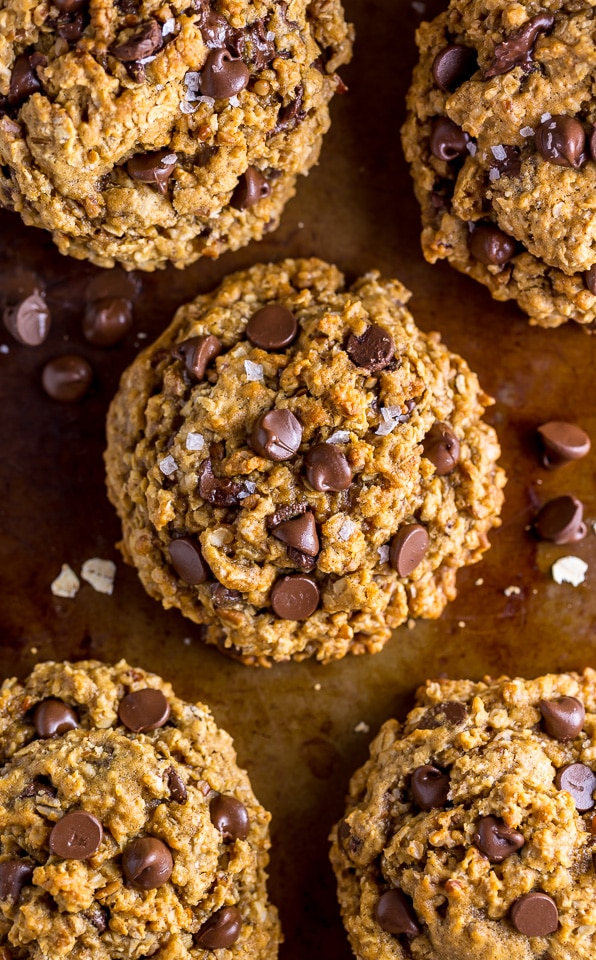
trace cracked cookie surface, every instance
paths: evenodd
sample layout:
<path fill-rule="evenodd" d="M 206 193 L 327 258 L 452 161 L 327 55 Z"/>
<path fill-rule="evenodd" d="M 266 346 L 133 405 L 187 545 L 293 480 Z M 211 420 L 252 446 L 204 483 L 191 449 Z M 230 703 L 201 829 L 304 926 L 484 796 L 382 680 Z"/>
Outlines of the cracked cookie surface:
<path fill-rule="evenodd" d="M 384 281 L 374 271 L 348 286 L 336 268 L 317 260 L 289 260 L 278 264 L 260 265 L 226 278 L 218 289 L 180 308 L 168 330 L 126 370 L 108 415 L 106 463 L 109 495 L 122 520 L 124 558 L 136 566 L 147 593 L 202 625 L 205 639 L 250 664 L 314 656 L 325 661 L 353 653 L 376 652 L 407 617 L 437 617 L 455 593 L 456 569 L 479 559 L 488 546 L 487 532 L 498 523 L 505 474 L 495 463 L 500 453 L 495 431 L 480 419 L 489 400 L 464 361 L 444 348 L 438 335 L 419 332 L 405 306 L 410 294 L 398 281 Z"/>

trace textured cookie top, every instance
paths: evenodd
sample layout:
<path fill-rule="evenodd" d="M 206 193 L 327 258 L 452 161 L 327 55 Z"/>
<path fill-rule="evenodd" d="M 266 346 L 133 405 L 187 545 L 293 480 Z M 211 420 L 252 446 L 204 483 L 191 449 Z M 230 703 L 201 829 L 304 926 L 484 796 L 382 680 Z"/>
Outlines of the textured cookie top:
<path fill-rule="evenodd" d="M 489 286 L 496 299 L 515 298 L 537 323 L 555 325 L 570 317 L 586 324 L 594 318 L 596 301 L 596 147 L 593 87 L 596 70 L 593 5 L 588 3 L 534 2 L 488 3 L 483 0 L 452 0 L 447 10 L 429 24 L 423 24 L 417 37 L 421 56 L 408 98 L 411 115 L 403 131 L 407 159 L 411 162 L 424 217 L 423 247 L 429 260 L 445 257 Z"/>
<path fill-rule="evenodd" d="M 373 272 L 348 287 L 337 269 L 318 260 L 259 266 L 227 278 L 219 289 L 180 309 L 169 329 L 126 371 L 108 417 L 108 488 L 123 521 L 125 556 L 137 565 L 147 591 L 208 627 L 207 638 L 248 659 L 318 655 L 322 660 L 381 647 L 392 627 L 410 615 L 437 616 L 452 595 L 456 568 L 477 559 L 487 546 L 486 533 L 497 522 L 504 476 L 494 464 L 499 451 L 494 431 L 480 420 L 487 398 L 463 360 L 447 351 L 436 334 L 420 333 L 404 305 L 410 295 L 398 281 L 383 281 Z"/>
<path fill-rule="evenodd" d="M 265 885 L 269 816 L 256 801 L 245 773 L 238 768 L 230 737 L 216 726 L 207 707 L 182 703 L 163 680 L 120 662 L 114 668 L 91 661 L 74 664 L 41 663 L 25 682 L 5 681 L 0 692 L 0 737 L 3 765 L 0 781 L 0 954 L 3 960 L 54 960 L 65 957 L 111 960 L 149 957 L 208 958 L 214 949 L 226 949 L 225 957 L 276 958 L 279 933 L 276 910 L 268 903 Z"/>
<path fill-rule="evenodd" d="M 596 945 L 596 873 L 592 855 L 596 784 L 596 672 L 587 669 L 583 675 L 552 675 L 533 680 L 438 681 L 426 684 L 405 723 L 387 722 L 371 745 L 371 758 L 352 780 L 346 816 L 334 833 L 332 854 L 344 919 L 356 954 L 366 960 L 420 958 L 439 960 L 585 960 L 594 956 Z"/>
<path fill-rule="evenodd" d="M 26 221 L 53 230 L 61 250 L 109 267 L 118 258 L 125 266 L 152 269 L 171 260 L 182 266 L 201 255 L 211 256 L 261 235 L 270 220 L 274 224 L 299 172 L 306 172 L 317 158 L 321 136 L 328 126 L 327 103 L 340 83 L 334 70 L 350 57 L 351 39 L 339 0 L 277 2 L 273 0 L 224 0 L 163 3 L 157 0 L 58 0 L 41 3 L 34 0 L 0 0 L 0 203 L 21 213 Z"/>

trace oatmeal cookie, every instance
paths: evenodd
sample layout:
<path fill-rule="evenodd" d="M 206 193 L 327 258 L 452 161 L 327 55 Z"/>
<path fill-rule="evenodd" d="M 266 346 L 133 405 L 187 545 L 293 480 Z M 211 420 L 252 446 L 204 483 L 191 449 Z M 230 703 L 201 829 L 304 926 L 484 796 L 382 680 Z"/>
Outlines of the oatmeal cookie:
<path fill-rule="evenodd" d="M 495 464 L 500 451 L 494 430 L 480 419 L 489 401 L 464 361 L 444 348 L 438 335 L 419 332 L 405 305 L 410 295 L 398 281 L 383 281 L 375 271 L 348 286 L 336 268 L 317 260 L 290 261 L 260 266 L 227 277 L 219 288 L 180 308 L 168 329 L 126 370 L 108 415 L 106 459 L 109 495 L 123 523 L 123 557 L 136 566 L 147 593 L 204 626 L 204 638 L 250 664 L 314 656 L 327 661 L 347 654 L 379 651 L 394 628 L 410 616 L 437 617 L 455 593 L 456 568 L 477 561 L 488 546 L 487 532 L 498 523 L 505 474 Z"/>
<path fill-rule="evenodd" d="M 430 263 L 445 258 L 455 267 L 486 285 L 496 300 L 516 300 L 534 324 L 552 328 L 570 319 L 591 326 L 596 316 L 596 107 L 593 92 L 596 76 L 594 4 L 550 0 L 507 3 L 484 0 L 451 0 L 447 9 L 431 22 L 422 24 L 416 36 L 421 55 L 408 96 L 409 115 L 401 134 L 423 214 L 422 248 Z"/>
<path fill-rule="evenodd" d="M 277 912 L 267 899 L 265 867 L 268 861 L 269 815 L 256 801 L 246 773 L 238 768 L 230 736 L 218 728 L 205 705 L 183 703 L 162 680 L 122 661 L 113 667 L 90 661 L 77 663 L 42 663 L 26 681 L 5 680 L 0 691 L 0 748 L 2 763 L 0 782 L 0 957 L 4 960 L 143 960 L 207 960 L 215 955 L 242 960 L 275 960 L 280 936 Z"/>
<path fill-rule="evenodd" d="M 305 175 L 316 161 L 329 123 L 328 103 L 335 92 L 346 90 L 335 70 L 350 59 L 352 32 L 338 0 L 170 0 L 0 0 L 0 204 L 20 213 L 25 222 L 49 230 L 61 252 L 108 268 L 119 262 L 126 268 L 152 270 L 172 262 L 181 268 L 202 256 L 214 258 L 227 249 L 236 249 L 275 227 L 300 173 Z"/>
<path fill-rule="evenodd" d="M 370 759 L 352 778 L 346 815 L 332 833 L 332 856 L 342 913 L 354 952 L 362 960 L 590 960 L 596 954 L 596 874 L 593 857 L 596 774 L 596 672 L 588 668 L 583 674 L 550 675 L 534 680 L 439 681 L 426 683 L 405 723 L 388 720 L 370 747 Z"/>

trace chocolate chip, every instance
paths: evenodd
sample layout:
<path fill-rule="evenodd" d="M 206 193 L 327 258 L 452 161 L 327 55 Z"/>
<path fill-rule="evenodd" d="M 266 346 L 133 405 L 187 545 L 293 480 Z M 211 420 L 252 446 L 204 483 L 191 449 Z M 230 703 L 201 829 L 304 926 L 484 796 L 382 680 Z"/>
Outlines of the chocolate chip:
<path fill-rule="evenodd" d="M 8 860 L 0 863 L 0 901 L 10 900 L 12 903 L 16 903 L 19 897 L 20 892 L 23 886 L 30 884 L 32 880 L 33 870 L 33 865 L 24 860 Z"/>
<path fill-rule="evenodd" d="M 557 771 L 554 782 L 558 789 L 567 791 L 572 797 L 579 813 L 584 813 L 596 806 L 593 794 L 596 787 L 596 775 L 591 768 L 578 762 L 566 765 Z"/>
<path fill-rule="evenodd" d="M 346 456 L 335 444 L 327 443 L 320 443 L 310 447 L 305 456 L 304 462 L 306 477 L 312 488 L 318 491 L 339 491 L 348 489 L 353 479 L 353 474 Z"/>
<path fill-rule="evenodd" d="M 430 542 L 426 528 L 419 524 L 408 524 L 403 527 L 395 534 L 390 543 L 389 560 L 392 567 L 397 572 L 399 577 L 407 577 L 416 569 L 426 554 Z"/>
<path fill-rule="evenodd" d="M 167 723 L 170 715 L 170 704 L 161 690 L 147 687 L 130 693 L 124 696 L 119 705 L 118 716 L 123 725 L 132 731 L 138 733 L 158 729 Z"/>
<path fill-rule="evenodd" d="M 514 67 L 520 65 L 526 68 L 531 65 L 533 58 L 533 47 L 539 35 L 548 31 L 554 26 L 555 18 L 552 14 L 544 12 L 533 17 L 522 27 L 505 40 L 495 46 L 493 61 L 484 71 L 483 76 L 486 79 L 506 73 Z"/>
<path fill-rule="evenodd" d="M 596 264 L 591 266 L 588 270 L 583 273 L 583 277 L 586 288 L 594 295 L 596 295 Z"/>
<path fill-rule="evenodd" d="M 250 25 L 240 29 L 232 31 L 231 38 L 231 45 L 239 56 L 244 60 L 254 65 L 255 71 L 259 72 L 269 65 L 277 54 L 275 43 L 275 37 L 268 24 L 263 18 L 259 18 Z M 295 23 L 294 29 L 299 31 L 299 26 Z M 277 7 L 282 8 L 284 3 L 280 2 Z M 221 41 L 216 46 L 222 46 Z"/>
<path fill-rule="evenodd" d="M 240 177 L 230 202 L 232 207 L 241 211 L 252 207 L 262 200 L 268 197 L 271 192 L 271 188 L 265 177 L 256 167 L 250 166 Z"/>
<path fill-rule="evenodd" d="M 210 801 L 210 815 L 213 825 L 222 835 L 225 842 L 238 839 L 243 840 L 247 837 L 250 825 L 247 810 L 243 803 L 231 796 L 219 794 Z"/>
<path fill-rule="evenodd" d="M 191 584 L 200 584 L 206 581 L 210 573 L 209 568 L 203 557 L 200 544 L 197 540 L 189 537 L 180 537 L 169 544 L 168 549 L 170 560 L 176 572 L 184 582 Z"/>
<path fill-rule="evenodd" d="M 56 19 L 56 29 L 59 36 L 71 43 L 77 42 L 82 36 L 84 32 L 85 24 L 82 13 L 63 13 Z"/>
<path fill-rule="evenodd" d="M 586 141 L 586 135 L 582 124 L 575 118 L 563 115 L 554 115 L 540 124 L 536 132 L 535 139 L 536 148 L 544 159 L 556 165 L 578 169 L 587 159 L 585 151 Z"/>
<path fill-rule="evenodd" d="M 88 4 L 88 0 L 52 0 L 53 5 L 62 13 L 76 13 Z"/>
<path fill-rule="evenodd" d="M 19 105 L 27 99 L 33 94 L 42 90 L 42 86 L 35 69 L 32 55 L 22 54 L 15 59 L 11 75 L 8 97 L 8 103 L 12 106 Z"/>
<path fill-rule="evenodd" d="M 511 145 L 499 145 L 499 157 L 495 157 L 491 151 L 490 166 L 489 170 L 498 172 L 498 177 L 504 176 L 511 177 L 519 177 L 521 170 L 521 154 L 519 148 Z"/>
<path fill-rule="evenodd" d="M 376 324 L 371 324 L 359 338 L 351 333 L 347 340 L 346 351 L 355 365 L 363 368 L 372 373 L 380 371 L 390 364 L 395 354 L 395 345 L 392 337 L 384 328 Z"/>
<path fill-rule="evenodd" d="M 429 147 L 433 155 L 442 161 L 451 162 L 467 154 L 467 145 L 470 141 L 470 137 L 463 130 L 447 117 L 437 117 L 432 121 L 429 142 Z"/>
<path fill-rule="evenodd" d="M 83 334 L 88 341 L 95 346 L 102 347 L 109 347 L 117 344 L 125 337 L 132 325 L 132 306 L 130 300 L 105 298 L 87 303 L 82 325 Z"/>
<path fill-rule="evenodd" d="M 282 542 L 308 556 L 315 557 L 319 553 L 320 545 L 314 515 L 310 510 L 295 518 L 279 523 L 272 531 L 274 536 Z"/>
<path fill-rule="evenodd" d="M 45 391 L 52 399 L 65 403 L 75 402 L 83 398 L 88 391 L 93 378 L 93 369 L 87 360 L 81 356 L 66 354 L 48 361 L 42 371 L 42 385 Z"/>
<path fill-rule="evenodd" d="M 428 811 L 434 808 L 444 806 L 448 798 L 450 782 L 449 775 L 432 765 L 422 765 L 413 771 L 411 779 L 411 791 L 414 802 L 421 810 Z"/>
<path fill-rule="evenodd" d="M 54 798 L 58 793 L 51 783 L 41 776 L 28 783 L 19 796 L 19 798 L 26 798 L 40 796 L 48 796 Z"/>
<path fill-rule="evenodd" d="M 171 797 L 177 803 L 182 804 L 186 802 L 188 797 L 187 787 L 173 766 L 169 766 L 166 770 L 166 778 Z"/>
<path fill-rule="evenodd" d="M 247 66 L 240 58 L 234 58 L 230 52 L 224 48 L 210 51 L 201 72 L 200 79 L 200 87 L 202 95 L 216 99 L 228 99 L 240 93 L 248 84 L 250 76 Z"/>
<path fill-rule="evenodd" d="M 44 342 L 49 333 L 51 322 L 51 315 L 48 307 L 40 292 L 36 291 L 15 305 L 8 307 L 4 310 L 3 317 L 5 327 L 19 343 L 29 346 L 37 346 Z"/>
<path fill-rule="evenodd" d="M 307 619 L 318 607 L 320 596 L 319 588 L 313 578 L 300 574 L 292 574 L 279 579 L 274 585 L 271 592 L 271 605 L 276 615 L 283 619 L 294 620 L 298 621 Z"/>
<path fill-rule="evenodd" d="M 187 370 L 195 380 L 200 381 L 204 379 L 209 365 L 222 351 L 223 345 L 217 336 L 207 335 L 192 337 L 178 343 L 172 352 L 174 356 L 184 362 Z"/>
<path fill-rule="evenodd" d="M 500 863 L 523 846 L 525 842 L 523 835 L 518 831 L 507 826 L 502 819 L 492 816 L 484 816 L 478 823 L 474 838 L 474 842 L 481 852 L 493 863 Z"/>
<path fill-rule="evenodd" d="M 137 154 L 130 158 L 127 163 L 127 171 L 132 178 L 144 183 L 156 184 L 160 192 L 165 195 L 168 187 L 168 181 L 176 166 L 178 155 L 168 148 L 156 151 Z"/>
<path fill-rule="evenodd" d="M 227 45 L 229 39 L 233 32 L 226 18 L 212 10 L 209 2 L 205 2 L 201 8 L 198 23 L 205 45 L 211 48 L 220 48 Z"/>
<path fill-rule="evenodd" d="M 539 707 L 542 717 L 543 730 L 551 737 L 562 742 L 574 739 L 583 728 L 585 717 L 585 709 L 583 703 L 575 697 L 569 696 L 564 696 L 551 700 L 539 700 Z"/>
<path fill-rule="evenodd" d="M 229 608 L 234 606 L 242 600 L 242 593 L 236 590 L 227 588 L 222 584 L 218 583 L 212 585 L 211 589 L 213 606 L 216 608 Z"/>
<path fill-rule="evenodd" d="M 169 848 L 160 840 L 154 837 L 143 837 L 134 840 L 127 846 L 122 855 L 122 869 L 126 878 L 137 887 L 146 890 L 158 888 L 169 880 L 173 869 L 173 859 Z"/>
<path fill-rule="evenodd" d="M 304 97 L 304 88 L 300 84 L 295 91 L 295 98 L 285 106 L 280 107 L 274 128 L 268 136 L 271 137 L 296 125 L 306 117 L 306 112 L 302 110 L 302 106 Z"/>
<path fill-rule="evenodd" d="M 530 892 L 517 899 L 512 905 L 510 911 L 510 918 L 513 925 L 518 932 L 530 937 L 542 937 L 554 933 L 558 928 L 558 912 L 557 907 L 553 899 L 543 892 Z"/>
<path fill-rule="evenodd" d="M 496 227 L 490 224 L 478 224 L 470 235 L 468 241 L 468 245 L 470 252 L 475 259 L 486 265 L 494 265 L 501 266 L 511 259 L 515 252 L 515 240 Z"/>
<path fill-rule="evenodd" d="M 589 452 L 591 444 L 588 434 L 577 425 L 561 421 L 550 421 L 540 426 L 537 431 L 541 438 L 544 449 L 544 457 L 543 462 L 545 467 L 550 468 L 584 457 Z"/>
<path fill-rule="evenodd" d="M 438 87 L 445 92 L 452 92 L 475 73 L 478 67 L 476 50 L 461 44 L 450 44 L 437 53 L 432 64 L 432 75 Z"/>
<path fill-rule="evenodd" d="M 255 452 L 262 457 L 275 461 L 284 461 L 292 458 L 298 450 L 302 439 L 303 428 L 296 416 L 289 409 L 272 409 L 263 414 L 255 421 L 250 438 L 250 445 Z"/>
<path fill-rule="evenodd" d="M 288 547 L 287 555 L 288 559 L 293 566 L 304 573 L 311 573 L 316 567 L 316 559 L 301 552 L 292 547 Z"/>
<path fill-rule="evenodd" d="M 99 820 L 92 814 L 82 810 L 76 810 L 65 814 L 54 826 L 50 832 L 49 843 L 51 853 L 59 857 L 66 859 L 84 860 L 92 856 L 99 849 L 103 836 L 103 828 Z"/>
<path fill-rule="evenodd" d="M 271 303 L 256 311 L 249 319 L 246 329 L 246 335 L 250 342 L 265 350 L 280 350 L 290 345 L 295 339 L 298 333 L 298 324 L 293 312 L 278 304 Z"/>
<path fill-rule="evenodd" d="M 437 476 L 444 476 L 450 474 L 458 464 L 460 455 L 460 444 L 451 427 L 445 423 L 436 420 L 423 440 L 423 455 L 434 464 Z"/>
<path fill-rule="evenodd" d="M 71 730 L 79 727 L 78 717 L 74 709 L 61 700 L 53 698 L 49 698 L 37 704 L 33 712 L 33 723 L 38 737 L 44 739 L 60 736 Z"/>
<path fill-rule="evenodd" d="M 239 502 L 238 496 L 244 489 L 242 484 L 227 478 L 221 478 L 214 475 L 211 460 L 207 459 L 201 463 L 197 471 L 198 485 L 199 494 L 203 499 L 217 507 L 238 506 Z"/>
<path fill-rule="evenodd" d="M 193 939 L 195 946 L 210 950 L 229 949 L 237 940 L 240 934 L 243 922 L 242 917 L 238 909 L 233 906 L 225 906 L 216 911 L 203 925 Z"/>
<path fill-rule="evenodd" d="M 118 43 L 113 46 L 111 51 L 114 57 L 125 63 L 144 59 L 152 55 L 162 47 L 163 41 L 162 31 L 156 20 L 152 20 L 122 43 Z"/>
<path fill-rule="evenodd" d="M 94 928 L 101 934 L 107 929 L 108 923 L 108 913 L 106 909 L 98 906 L 95 906 L 90 909 L 83 912 L 83 915 Z"/>
<path fill-rule="evenodd" d="M 302 514 L 309 509 L 308 503 L 304 501 L 297 503 L 285 504 L 277 509 L 267 520 L 267 526 L 271 529 L 277 526 L 277 525 Z"/>
<path fill-rule="evenodd" d="M 417 725 L 417 729 L 436 729 L 447 724 L 456 725 L 464 722 L 467 718 L 467 707 L 460 701 L 442 701 L 430 707 L 425 713 L 420 721 Z"/>
<path fill-rule="evenodd" d="M 404 934 L 410 936 L 417 936 L 422 932 L 416 916 L 411 898 L 398 888 L 392 888 L 381 895 L 375 907 L 375 918 L 383 930 L 393 935 Z"/>
<path fill-rule="evenodd" d="M 576 497 L 564 495 L 547 502 L 540 510 L 534 522 L 534 528 L 538 536 L 542 539 L 561 544 L 576 542 L 584 538 L 586 534 L 586 527 L 583 521 L 583 504 Z"/>

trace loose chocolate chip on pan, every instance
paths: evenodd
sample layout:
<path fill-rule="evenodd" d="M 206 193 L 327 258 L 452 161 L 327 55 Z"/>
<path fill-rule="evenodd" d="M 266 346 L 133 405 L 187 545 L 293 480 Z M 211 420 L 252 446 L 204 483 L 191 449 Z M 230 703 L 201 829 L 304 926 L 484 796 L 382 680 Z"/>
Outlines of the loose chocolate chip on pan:
<path fill-rule="evenodd" d="M 294 341 L 298 333 L 298 324 L 294 315 L 291 311 L 279 304 L 271 303 L 256 311 L 249 319 L 246 329 L 246 335 L 250 342 L 263 349 L 272 351 L 284 349 Z"/>
<path fill-rule="evenodd" d="M 564 495 L 547 502 L 540 510 L 534 521 L 534 529 L 540 538 L 562 544 L 576 542 L 584 538 L 586 534 L 586 526 L 583 521 L 583 504 L 576 497 Z"/>
<path fill-rule="evenodd" d="M 470 252 L 475 259 L 486 265 L 502 266 L 510 260 L 514 254 L 516 247 L 515 240 L 496 227 L 490 224 L 478 224 L 469 236 L 468 245 Z"/>
<path fill-rule="evenodd" d="M 227 795 L 219 794 L 210 801 L 210 815 L 213 825 L 222 835 L 224 841 L 230 841 L 238 839 L 243 840 L 247 837 L 250 825 L 247 811 L 245 805 L 234 797 Z"/>
<path fill-rule="evenodd" d="M 35 730 L 39 738 L 44 739 L 56 737 L 64 734 L 70 730 L 78 728 L 79 724 L 77 715 L 73 708 L 61 700 L 53 698 L 49 698 L 36 705 L 32 717 Z"/>
<path fill-rule="evenodd" d="M 241 931 L 243 922 L 242 917 L 238 909 L 233 906 L 225 906 L 216 911 L 203 925 L 194 938 L 194 945 L 204 949 L 213 950 L 229 949 L 237 941 Z"/>
<path fill-rule="evenodd" d="M 228 99 L 240 93 L 248 84 L 250 76 L 247 66 L 240 58 L 236 58 L 225 48 L 211 50 L 201 71 L 200 83 L 201 93 L 214 99 Z"/>
<path fill-rule="evenodd" d="M 575 118 L 563 115 L 555 115 L 541 123 L 536 132 L 535 141 L 537 150 L 544 159 L 556 165 L 578 169 L 587 159 L 585 151 L 586 143 L 586 135 L 582 124 Z"/>
<path fill-rule="evenodd" d="M 460 701 L 442 701 L 431 706 L 424 714 L 420 721 L 417 725 L 417 729 L 436 729 L 447 724 L 452 725 L 456 725 L 465 721 L 467 717 L 467 707 Z"/>
<path fill-rule="evenodd" d="M 189 537 L 180 537 L 169 544 L 168 549 L 170 560 L 176 572 L 184 582 L 191 584 L 200 584 L 205 582 L 208 578 L 210 571 L 203 557 L 199 541 Z"/>
<path fill-rule="evenodd" d="M 257 454 L 267 459 L 275 461 L 284 461 L 292 458 L 298 450 L 302 439 L 303 428 L 296 416 L 289 409 L 272 409 L 263 414 L 255 421 L 250 438 L 250 445 Z"/>
<path fill-rule="evenodd" d="M 122 867 L 125 877 L 136 886 L 144 890 L 150 890 L 160 887 L 169 880 L 173 869 L 173 858 L 169 849 L 160 839 L 153 837 L 142 837 L 132 841 L 124 851 L 122 855 Z"/>
<path fill-rule="evenodd" d="M 48 306 L 39 292 L 35 291 L 15 305 L 7 307 L 4 311 L 3 318 L 5 327 L 19 343 L 29 346 L 37 346 L 46 340 L 49 333 L 51 322 L 51 316 Z"/>
<path fill-rule="evenodd" d="M 584 813 L 593 808 L 596 802 L 593 796 L 596 786 L 596 775 L 591 768 L 581 763 L 577 762 L 568 764 L 557 771 L 554 782 L 558 789 L 567 791 L 572 797 L 579 813 Z"/>
<path fill-rule="evenodd" d="M 538 433 L 541 438 L 544 450 L 543 463 L 545 467 L 550 468 L 581 458 L 588 454 L 591 444 L 588 434 L 580 427 L 575 424 L 559 421 L 550 421 L 538 427 Z"/>
<path fill-rule="evenodd" d="M 99 347 L 109 347 L 117 344 L 124 338 L 131 328 L 133 318 L 131 302 L 127 299 L 113 298 L 104 298 L 87 303 L 82 325 L 83 334 L 88 342 Z"/>
<path fill-rule="evenodd" d="M 265 177 L 256 167 L 250 166 L 240 177 L 231 199 L 231 206 L 241 211 L 251 208 L 263 199 L 269 196 L 271 192 L 271 188 Z"/>
<path fill-rule="evenodd" d="M 157 21 L 152 20 L 126 40 L 113 46 L 111 51 L 114 57 L 125 63 L 144 59 L 156 53 L 163 45 L 162 31 Z"/>
<path fill-rule="evenodd" d="M 543 892 L 530 892 L 517 899 L 512 905 L 510 911 L 510 918 L 513 925 L 518 932 L 530 937 L 542 937 L 554 933 L 558 927 L 558 912 L 557 907 L 553 899 Z"/>
<path fill-rule="evenodd" d="M 331 491 L 339 491 L 348 489 L 352 482 L 353 474 L 346 456 L 335 444 L 327 443 L 319 443 L 310 448 L 306 453 L 304 462 L 306 477 L 309 483 L 315 490 L 324 492 Z"/>
<path fill-rule="evenodd" d="M 320 598 L 320 593 L 316 581 L 309 577 L 301 574 L 292 574 L 284 577 L 276 581 L 271 592 L 271 606 L 279 618 L 299 621 L 307 619 L 317 609 Z"/>
<path fill-rule="evenodd" d="M 175 802 L 181 804 L 187 802 L 188 794 L 186 785 L 173 766 L 169 766 L 166 770 L 166 778 L 171 797 Z"/>
<path fill-rule="evenodd" d="M 8 95 L 8 103 L 12 106 L 19 105 L 27 99 L 33 94 L 42 90 L 42 86 L 35 69 L 36 59 L 36 55 L 21 54 L 15 60 L 12 71 L 11 76 Z"/>
<path fill-rule="evenodd" d="M 437 158 L 446 162 L 451 162 L 467 154 L 467 145 L 470 141 L 470 137 L 463 130 L 447 117 L 437 117 L 432 122 L 429 143 L 431 153 Z"/>
<path fill-rule="evenodd" d="M 375 907 L 375 918 L 383 930 L 394 935 L 404 934 L 410 936 L 418 936 L 421 932 L 421 928 L 418 922 L 411 898 L 398 888 L 392 888 L 381 895 Z"/>
<path fill-rule="evenodd" d="M 550 31 L 554 24 L 555 18 L 553 14 L 543 12 L 533 17 L 517 31 L 495 46 L 493 61 L 482 73 L 485 80 L 505 73 L 519 65 L 527 69 L 532 63 L 534 46 L 539 34 Z"/>
<path fill-rule="evenodd" d="M 87 360 L 81 356 L 68 354 L 49 360 L 42 370 L 42 385 L 48 396 L 55 400 L 66 403 L 75 402 L 83 398 L 90 387 L 93 377 L 93 372 L 91 366 Z"/>
<path fill-rule="evenodd" d="M 390 543 L 389 556 L 390 564 L 400 577 L 407 577 L 417 568 L 427 551 L 430 542 L 426 528 L 419 524 L 408 524 L 403 527 L 395 534 Z"/>
<path fill-rule="evenodd" d="M 410 787 L 414 802 L 422 811 L 428 811 L 434 808 L 444 806 L 448 798 L 450 782 L 449 775 L 433 765 L 423 765 L 413 770 Z"/>
<path fill-rule="evenodd" d="M 449 44 L 437 53 L 432 64 L 432 75 L 438 87 L 445 92 L 452 92 L 464 82 L 471 78 L 478 67 L 476 50 L 461 44 Z"/>
<path fill-rule="evenodd" d="M 221 478 L 214 475 L 211 460 L 207 459 L 201 463 L 197 471 L 198 485 L 199 494 L 203 499 L 217 507 L 239 506 L 239 495 L 244 489 L 244 485 L 228 478 Z"/>
<path fill-rule="evenodd" d="M 99 820 L 92 814 L 82 810 L 67 812 L 52 828 L 49 839 L 50 852 L 57 856 L 66 859 L 84 860 L 92 856 L 100 847 L 103 836 L 103 827 Z"/>
<path fill-rule="evenodd" d="M 209 365 L 222 351 L 224 344 L 214 335 L 192 337 L 178 343 L 173 350 L 173 355 L 184 363 L 187 370 L 195 380 L 200 381 L 204 379 Z"/>
<path fill-rule="evenodd" d="M 349 335 L 346 345 L 346 351 L 354 364 L 372 373 L 380 371 L 390 364 L 395 354 L 395 345 L 392 337 L 385 329 L 377 324 L 371 324 L 359 338 L 353 334 Z"/>
<path fill-rule="evenodd" d="M 585 709 L 583 704 L 578 698 L 570 696 L 564 696 L 549 700 L 539 700 L 539 707 L 542 717 L 542 727 L 550 737 L 562 742 L 574 739 L 583 728 L 585 717 Z"/>
<path fill-rule="evenodd" d="M 27 861 L 22 860 L 8 860 L 0 863 L 0 901 L 4 901 L 8 900 L 15 904 L 18 900 L 21 889 L 26 885 L 30 884 L 32 880 L 33 870 L 33 865 Z"/>
<path fill-rule="evenodd" d="M 168 148 L 161 150 L 136 154 L 127 161 L 127 171 L 132 178 L 141 182 L 149 184 L 156 184 L 160 192 L 165 195 L 167 191 L 168 181 L 176 166 L 178 155 Z"/>
<path fill-rule="evenodd" d="M 523 835 L 518 831 L 507 826 L 503 820 L 494 816 L 485 816 L 479 820 L 474 837 L 474 842 L 481 852 L 493 863 L 500 863 L 523 846 L 525 842 Z"/>
<path fill-rule="evenodd" d="M 460 455 L 460 443 L 452 429 L 448 424 L 436 420 L 423 440 L 423 455 L 434 464 L 437 476 L 444 476 L 450 474 L 458 464 Z"/>
<path fill-rule="evenodd" d="M 320 546 L 314 514 L 309 510 L 296 517 L 279 523 L 272 530 L 273 536 L 289 546 L 310 557 L 316 557 L 320 550 Z"/>
<path fill-rule="evenodd" d="M 154 730 L 166 725 L 170 715 L 170 704 L 161 690 L 153 688 L 144 688 L 125 695 L 119 704 L 118 715 L 121 722 L 128 729 L 137 733 Z"/>

